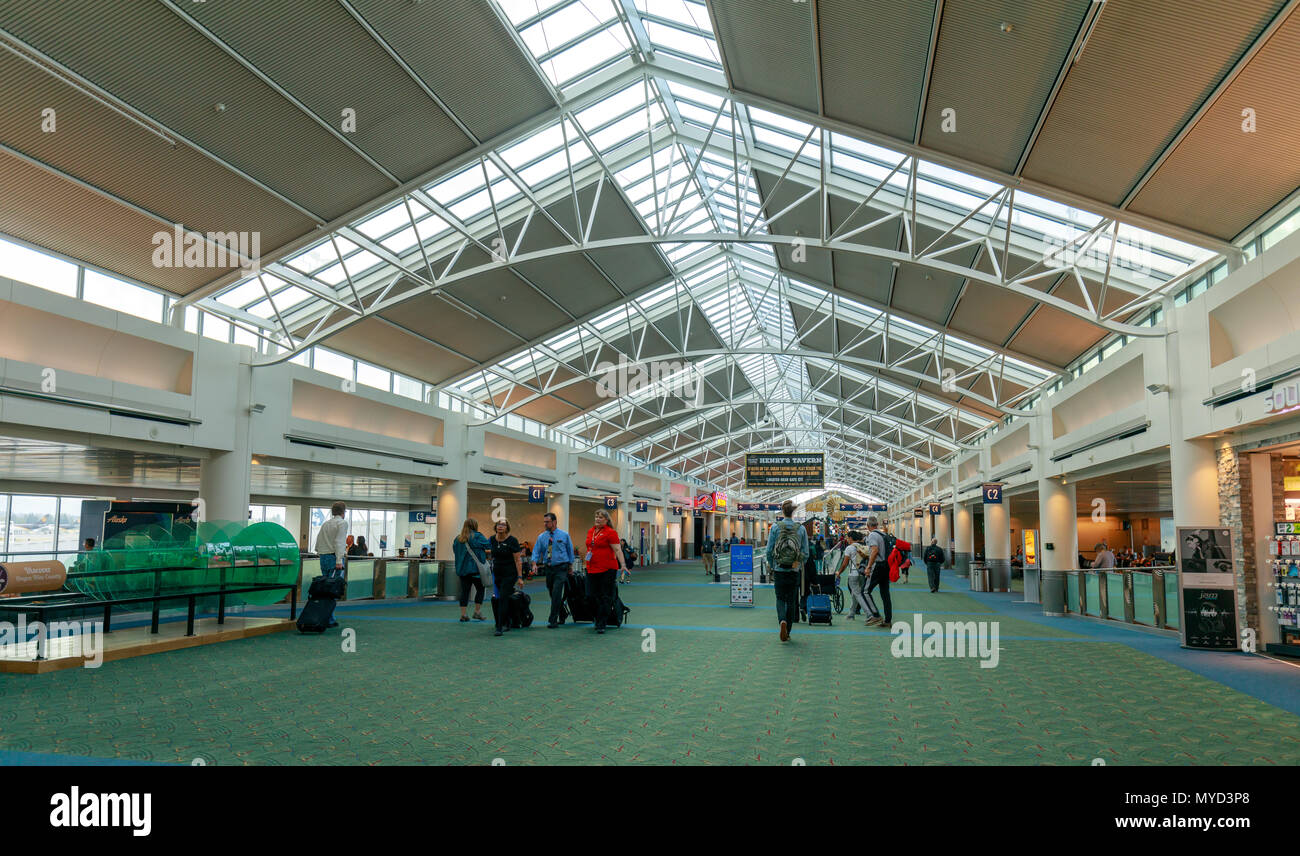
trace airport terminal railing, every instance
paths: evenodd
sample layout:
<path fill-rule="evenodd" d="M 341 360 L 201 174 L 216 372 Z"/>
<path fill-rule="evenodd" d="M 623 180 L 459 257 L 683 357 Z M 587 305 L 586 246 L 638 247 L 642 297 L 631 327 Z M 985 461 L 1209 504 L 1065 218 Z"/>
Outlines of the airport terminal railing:
<path fill-rule="evenodd" d="M 1141 568 L 1075 569 L 1055 573 L 1064 575 L 1064 612 L 1070 614 L 1175 632 L 1179 627 L 1177 569 L 1172 566 L 1153 566 Z"/>
<path fill-rule="evenodd" d="M 346 589 L 343 600 L 439 597 L 444 598 L 458 597 L 459 585 L 452 561 L 404 556 L 352 557 L 345 562 Z M 320 575 L 319 554 L 303 554 L 298 595 L 304 598 L 313 578 Z"/>

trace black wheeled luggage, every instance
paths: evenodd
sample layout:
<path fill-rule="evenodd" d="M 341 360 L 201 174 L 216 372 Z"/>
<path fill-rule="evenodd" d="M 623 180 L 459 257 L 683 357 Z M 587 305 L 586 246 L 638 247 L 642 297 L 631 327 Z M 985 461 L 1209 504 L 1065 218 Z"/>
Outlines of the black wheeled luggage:
<path fill-rule="evenodd" d="M 585 573 L 574 573 L 569 575 L 566 581 L 566 603 L 571 620 L 575 622 L 593 622 L 595 615 L 594 604 L 587 594 Z"/>
<path fill-rule="evenodd" d="M 527 593 L 516 591 L 507 598 L 506 610 L 508 610 L 506 622 L 506 626 L 511 629 L 517 629 L 529 627 L 533 622 L 534 618 L 531 608 L 531 597 Z M 495 597 L 490 599 L 495 622 L 499 614 L 501 598 Z"/>
<path fill-rule="evenodd" d="M 303 606 L 296 623 L 298 630 L 303 633 L 323 633 L 333 622 L 333 617 L 337 601 L 346 591 L 346 580 L 340 576 L 316 576 L 309 587 L 307 602 Z"/>

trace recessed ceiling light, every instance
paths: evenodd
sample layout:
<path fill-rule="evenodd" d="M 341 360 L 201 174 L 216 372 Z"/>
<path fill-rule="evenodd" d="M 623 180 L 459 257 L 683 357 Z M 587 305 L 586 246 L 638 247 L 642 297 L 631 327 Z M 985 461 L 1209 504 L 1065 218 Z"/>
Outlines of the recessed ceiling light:
<path fill-rule="evenodd" d="M 226 109 L 226 105 L 223 103 L 216 103 L 214 109 L 218 112 L 224 112 Z"/>
<path fill-rule="evenodd" d="M 1011 33 L 1014 29 L 1014 25 L 1008 22 L 1003 22 L 1000 26 L 1001 31 L 1004 33 Z"/>

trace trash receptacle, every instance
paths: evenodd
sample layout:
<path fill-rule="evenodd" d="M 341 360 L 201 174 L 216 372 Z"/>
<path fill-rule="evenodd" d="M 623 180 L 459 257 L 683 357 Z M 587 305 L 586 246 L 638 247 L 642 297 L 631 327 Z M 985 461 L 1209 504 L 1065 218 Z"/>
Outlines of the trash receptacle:
<path fill-rule="evenodd" d="M 970 588 L 971 591 L 987 592 L 989 588 L 988 568 L 982 563 L 976 563 L 972 562 L 969 570 Z"/>

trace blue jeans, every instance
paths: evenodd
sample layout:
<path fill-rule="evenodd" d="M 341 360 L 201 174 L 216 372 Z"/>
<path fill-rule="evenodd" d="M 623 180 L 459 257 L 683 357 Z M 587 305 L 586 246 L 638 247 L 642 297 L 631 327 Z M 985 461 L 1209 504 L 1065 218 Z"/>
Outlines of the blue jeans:
<path fill-rule="evenodd" d="M 777 568 L 773 574 L 778 622 L 786 621 L 791 628 L 798 623 L 800 614 L 799 603 L 800 594 L 799 589 L 799 571 L 791 569 Z"/>
<path fill-rule="evenodd" d="M 327 578 L 332 576 L 336 576 L 340 577 L 344 576 L 345 565 L 341 564 L 337 564 L 337 557 L 333 554 L 326 554 L 319 557 L 321 575 Z"/>

